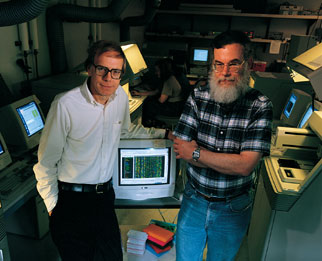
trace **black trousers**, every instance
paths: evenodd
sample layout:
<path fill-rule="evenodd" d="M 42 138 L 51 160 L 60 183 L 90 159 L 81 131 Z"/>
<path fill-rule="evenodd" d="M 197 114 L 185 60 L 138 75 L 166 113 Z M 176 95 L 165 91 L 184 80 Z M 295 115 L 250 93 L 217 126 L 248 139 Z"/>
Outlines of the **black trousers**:
<path fill-rule="evenodd" d="M 123 260 L 120 232 L 118 223 L 114 208 L 114 201 L 115 197 L 114 190 L 110 189 L 109 191 L 102 194 L 79 192 L 59 191 L 57 204 L 53 210 L 50 220 L 50 229 L 53 240 L 57 247 L 63 261 L 100 261 L 107 260 L 116 261 Z"/>

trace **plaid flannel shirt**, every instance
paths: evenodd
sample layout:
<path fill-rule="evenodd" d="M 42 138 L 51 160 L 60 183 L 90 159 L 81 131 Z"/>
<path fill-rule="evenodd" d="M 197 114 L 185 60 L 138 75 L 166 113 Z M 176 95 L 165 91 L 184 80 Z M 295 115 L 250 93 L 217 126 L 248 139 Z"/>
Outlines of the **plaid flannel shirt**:
<path fill-rule="evenodd" d="M 224 153 L 238 154 L 243 151 L 250 151 L 261 152 L 265 156 L 269 155 L 271 139 L 272 105 L 271 101 L 257 90 L 249 88 L 246 94 L 230 104 L 219 104 L 210 98 L 209 86 L 195 88 L 186 103 L 182 114 L 174 132 L 174 135 L 181 139 L 188 141 L 195 140 L 199 146 L 203 147 L 213 152 Z M 253 171 L 249 176 L 231 175 L 223 174 L 213 169 L 207 168 L 200 168 L 188 163 L 187 171 L 188 179 L 194 188 L 205 195 L 217 197 L 227 197 L 240 194 L 250 189 L 254 185 L 255 174 Z"/>

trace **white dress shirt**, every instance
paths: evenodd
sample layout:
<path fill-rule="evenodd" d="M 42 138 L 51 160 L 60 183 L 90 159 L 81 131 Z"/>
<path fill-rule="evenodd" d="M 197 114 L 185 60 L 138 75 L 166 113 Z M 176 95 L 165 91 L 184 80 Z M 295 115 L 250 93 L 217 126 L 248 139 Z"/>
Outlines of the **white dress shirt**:
<path fill-rule="evenodd" d="M 151 129 L 144 128 L 140 126 L 131 125 L 129 109 L 128 97 L 120 85 L 113 96 L 111 96 L 108 102 L 105 106 L 96 102 L 91 94 L 87 85 L 87 80 L 84 84 L 65 93 L 58 95 L 53 101 L 47 117 L 45 126 L 40 141 L 38 152 L 38 163 L 34 166 L 34 170 L 37 181 L 37 188 L 46 205 L 48 212 L 54 208 L 57 202 L 58 196 L 58 180 L 69 183 L 88 184 L 94 184 L 106 182 L 112 178 L 112 173 L 120 138 L 163 138 L 165 134 L 164 130 L 151 128 Z"/>

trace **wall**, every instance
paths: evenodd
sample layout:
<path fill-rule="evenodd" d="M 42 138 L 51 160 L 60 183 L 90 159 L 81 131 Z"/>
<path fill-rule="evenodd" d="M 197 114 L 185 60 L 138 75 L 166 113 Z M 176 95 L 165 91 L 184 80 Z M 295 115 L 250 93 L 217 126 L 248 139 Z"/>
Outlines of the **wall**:
<path fill-rule="evenodd" d="M 0 27 L 0 33 L 1 37 L 0 44 L 0 73 L 16 98 L 20 97 L 21 83 L 26 80 L 26 75 L 16 63 L 17 59 L 24 58 L 23 54 L 19 46 L 15 46 L 15 42 L 19 40 L 18 34 L 17 25 Z M 63 22 L 68 67 L 72 68 L 78 65 L 84 61 L 86 57 L 86 51 L 90 43 L 88 39 L 90 28 L 89 23 L 82 22 L 76 23 Z M 43 77 L 51 74 L 51 69 L 46 30 L 46 16 L 45 11 L 38 17 L 39 50 L 38 59 L 39 76 Z M 117 41 L 120 40 L 118 23 L 107 23 L 102 25 L 102 39 Z M 137 16 L 143 14 L 145 0 L 132 0 L 121 16 L 122 19 L 128 16 Z M 87 0 L 69 1 L 63 1 L 51 0 L 46 8 L 59 3 L 65 4 L 70 3 L 88 7 L 91 1 Z M 30 79 L 36 78 L 35 57 L 31 52 L 28 56 L 28 64 L 31 68 L 32 72 L 30 75 Z M 142 42 L 142 28 L 136 33 L 137 28 L 133 27 L 133 33 L 131 27 L 131 37 L 137 37 L 138 41 Z M 112 0 L 102 0 L 102 7 L 106 7 Z"/>

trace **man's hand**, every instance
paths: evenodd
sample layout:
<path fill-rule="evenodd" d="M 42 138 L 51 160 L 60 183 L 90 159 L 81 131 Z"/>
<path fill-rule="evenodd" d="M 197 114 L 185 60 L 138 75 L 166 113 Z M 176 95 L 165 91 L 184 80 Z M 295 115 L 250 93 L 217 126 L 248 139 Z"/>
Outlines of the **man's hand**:
<path fill-rule="evenodd" d="M 192 161 L 192 154 L 194 150 L 198 147 L 198 144 L 193 140 L 189 142 L 176 138 L 174 141 L 174 151 L 176 154 L 176 158 L 179 159 L 183 159 L 187 161 Z"/>
<path fill-rule="evenodd" d="M 166 138 L 173 141 L 175 140 L 176 136 L 174 136 L 172 131 L 170 129 Z"/>

